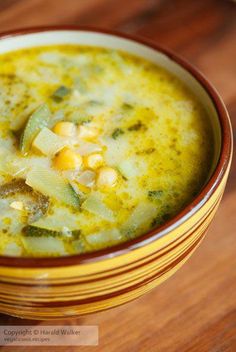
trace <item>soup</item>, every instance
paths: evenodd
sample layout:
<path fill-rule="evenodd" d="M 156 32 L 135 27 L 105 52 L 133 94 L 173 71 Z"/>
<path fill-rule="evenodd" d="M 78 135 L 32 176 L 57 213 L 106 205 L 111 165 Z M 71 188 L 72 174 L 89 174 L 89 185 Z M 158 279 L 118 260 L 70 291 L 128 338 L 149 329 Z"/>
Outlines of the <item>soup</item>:
<path fill-rule="evenodd" d="M 107 49 L 65 45 L 26 49 L 0 55 L 0 228 L 1 234 L 0 255 L 25 256 L 57 256 L 91 252 L 118 244 L 137 237 L 161 225 L 180 211 L 198 193 L 208 177 L 212 159 L 213 138 L 208 116 L 195 96 L 174 76 L 163 69 L 149 62 L 122 52 Z"/>

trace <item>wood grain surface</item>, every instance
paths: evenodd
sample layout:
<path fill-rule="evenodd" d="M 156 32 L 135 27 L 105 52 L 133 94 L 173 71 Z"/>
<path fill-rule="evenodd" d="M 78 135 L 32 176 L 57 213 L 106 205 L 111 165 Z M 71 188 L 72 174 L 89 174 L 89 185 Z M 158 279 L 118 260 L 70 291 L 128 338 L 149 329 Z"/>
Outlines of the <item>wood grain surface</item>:
<path fill-rule="evenodd" d="M 142 352 L 213 352 L 236 352 L 236 163 L 234 158 L 231 174 L 221 206 L 205 240 L 187 264 L 172 278 L 144 297 L 124 306 L 102 313 L 68 321 L 59 321 L 53 324 L 99 325 L 99 347 L 1 347 L 1 351 L 63 351 Z M 233 1 L 215 0 L 64 0 L 0 0 L 0 31 L 21 27 L 50 24 L 79 24 L 110 28 L 147 37 L 174 50 L 195 64 L 210 80 L 216 87 L 227 105 L 235 132 L 236 130 L 236 5 Z M 51 324 L 48 322 L 33 322 L 0 315 L 0 325 Z"/>

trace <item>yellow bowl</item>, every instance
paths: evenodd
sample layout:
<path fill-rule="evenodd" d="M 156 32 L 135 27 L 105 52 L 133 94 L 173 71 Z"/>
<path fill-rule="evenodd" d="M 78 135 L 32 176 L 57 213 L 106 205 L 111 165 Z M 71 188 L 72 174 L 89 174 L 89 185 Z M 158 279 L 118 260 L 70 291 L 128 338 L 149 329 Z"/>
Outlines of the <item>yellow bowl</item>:
<path fill-rule="evenodd" d="M 32 258 L 0 257 L 0 312 L 16 316 L 33 319 L 55 319 L 76 316 L 95 312 L 114 307 L 130 301 L 147 292 L 165 280 L 181 267 L 201 242 L 213 218 L 222 197 L 229 171 L 232 155 L 232 133 L 229 118 L 223 102 L 215 90 L 205 78 L 191 65 L 171 52 L 145 40 L 112 32 L 93 29 L 63 26 L 65 27 L 36 28 L 4 33 L 0 36 L 0 53 L 32 46 L 54 44 L 80 44 L 100 46 L 109 48 L 120 49 L 147 59 L 164 67 L 180 78 L 199 98 L 208 112 L 211 122 L 215 137 L 215 156 L 210 177 L 196 198 L 175 217 L 159 228 L 128 242 L 96 253 L 56 258 Z"/>

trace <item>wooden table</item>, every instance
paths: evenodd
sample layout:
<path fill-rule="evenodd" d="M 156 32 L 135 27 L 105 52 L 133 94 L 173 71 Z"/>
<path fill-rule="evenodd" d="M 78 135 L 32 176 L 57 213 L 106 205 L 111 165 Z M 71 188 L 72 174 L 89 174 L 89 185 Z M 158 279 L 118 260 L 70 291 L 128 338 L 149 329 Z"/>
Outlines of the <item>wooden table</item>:
<path fill-rule="evenodd" d="M 205 240 L 189 262 L 173 277 L 149 294 L 134 302 L 116 309 L 90 316 L 72 320 L 68 324 L 98 325 L 100 338 L 99 347 L 58 347 L 60 351 L 94 351 L 110 352 L 114 351 L 171 352 L 211 352 L 236 351 L 236 164 L 234 160 L 230 178 L 222 204 Z M 108 28 L 114 28 L 125 32 L 138 34 L 152 39 L 156 42 L 171 48 L 191 61 L 209 78 L 219 91 L 228 107 L 234 128 L 236 131 L 236 4 L 231 1 L 217 0 L 162 0 L 18 0 L 0 0 L 0 31 L 25 26 L 52 24 L 85 24 Z M 0 320 L 1 325 L 31 324 L 31 321 L 24 321 L 1 315 Z M 52 351 L 58 348 L 28 347 L 27 351 Z M 2 347 L 1 351 L 25 351 L 25 347 Z M 46 322 L 33 322 L 42 325 Z M 55 323 L 64 324 L 65 320 Z"/>

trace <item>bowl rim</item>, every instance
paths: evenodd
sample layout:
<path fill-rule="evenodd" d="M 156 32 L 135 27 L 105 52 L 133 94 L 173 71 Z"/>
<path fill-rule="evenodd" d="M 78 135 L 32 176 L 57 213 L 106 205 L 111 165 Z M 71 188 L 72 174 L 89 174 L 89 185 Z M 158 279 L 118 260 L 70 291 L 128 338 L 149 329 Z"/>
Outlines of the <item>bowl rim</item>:
<path fill-rule="evenodd" d="M 0 266 L 20 268 L 33 268 L 58 267 L 92 263 L 122 255 L 155 241 L 164 236 L 187 220 L 201 208 L 213 194 L 219 185 L 225 174 L 231 161 L 233 144 L 232 129 L 228 113 L 224 104 L 220 96 L 214 87 L 202 73 L 193 65 L 181 56 L 145 37 L 124 33 L 114 30 L 97 28 L 92 26 L 62 25 L 55 25 L 53 26 L 41 26 L 15 29 L 0 33 L 0 40 L 23 35 L 38 33 L 58 31 L 84 31 L 101 34 L 111 35 L 123 39 L 127 39 L 143 45 L 163 54 L 179 65 L 192 76 L 197 80 L 209 96 L 216 110 L 220 124 L 221 137 L 222 139 L 221 148 L 218 162 L 210 178 L 197 195 L 179 212 L 172 218 L 156 229 L 151 230 L 139 237 L 117 245 L 91 253 L 79 254 L 57 257 L 26 257 L 0 256 Z"/>

